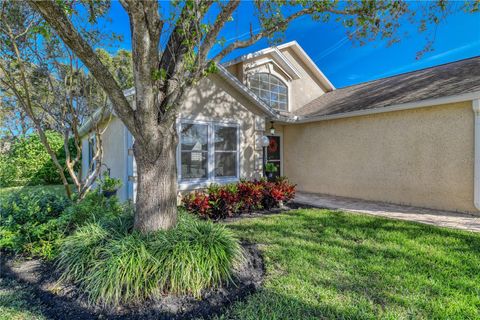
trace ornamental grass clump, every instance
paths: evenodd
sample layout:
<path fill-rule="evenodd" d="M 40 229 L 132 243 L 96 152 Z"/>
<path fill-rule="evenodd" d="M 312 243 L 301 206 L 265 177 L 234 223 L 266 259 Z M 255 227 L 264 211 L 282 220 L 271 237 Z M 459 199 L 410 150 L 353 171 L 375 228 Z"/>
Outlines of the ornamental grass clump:
<path fill-rule="evenodd" d="M 125 227 L 126 218 L 120 223 L 102 222 L 92 223 L 81 228 L 74 234 L 66 239 L 63 243 L 57 265 L 62 273 L 61 279 L 75 282 L 87 296 L 91 303 L 107 306 L 116 306 L 120 304 L 141 302 L 148 298 L 157 297 L 166 294 L 184 295 L 188 294 L 200 299 L 205 289 L 217 287 L 232 280 L 232 271 L 241 261 L 243 256 L 240 243 L 229 230 L 223 226 L 181 214 L 178 225 L 174 228 L 167 231 L 160 231 L 145 235 L 135 232 L 125 231 L 132 229 Z"/>
<path fill-rule="evenodd" d="M 191 294 L 196 298 L 200 298 L 202 290 L 219 286 L 225 282 L 231 281 L 232 269 L 240 263 L 243 256 L 240 244 L 231 231 L 221 225 L 186 217 L 181 220 L 178 227 L 170 231 L 157 233 L 150 245 L 153 254 L 159 261 L 162 269 L 159 286 L 162 291 L 177 294 Z"/>

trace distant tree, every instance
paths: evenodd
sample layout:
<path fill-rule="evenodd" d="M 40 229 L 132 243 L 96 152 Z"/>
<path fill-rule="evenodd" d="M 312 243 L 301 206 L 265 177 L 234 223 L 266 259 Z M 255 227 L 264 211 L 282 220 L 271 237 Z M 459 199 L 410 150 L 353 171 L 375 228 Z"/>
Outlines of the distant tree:
<path fill-rule="evenodd" d="M 7 92 L 2 92 L 0 95 L 2 97 L 0 100 L 0 140 L 10 140 L 16 137 L 25 137 L 28 133 L 32 131 L 32 126 L 31 122 L 23 110 L 16 108 L 14 98 L 10 97 Z"/>
<path fill-rule="evenodd" d="M 88 11 L 91 22 L 104 13 L 107 2 L 58 0 L 38 1 L 29 0 L 30 6 L 38 11 L 64 42 L 82 61 L 105 91 L 113 105 L 114 110 L 135 138 L 134 153 L 137 164 L 138 179 L 135 222 L 135 229 L 145 232 L 169 228 L 176 224 L 177 210 L 176 202 L 177 182 L 175 154 L 178 140 L 175 124 L 177 113 L 189 89 L 202 78 L 216 71 L 216 64 L 234 50 L 247 47 L 264 38 L 279 40 L 291 22 L 303 16 L 309 16 L 320 24 L 333 18 L 341 22 L 346 28 L 352 40 L 362 42 L 380 38 L 395 42 L 400 38 L 398 31 L 401 23 L 407 21 L 422 30 L 439 23 L 450 13 L 459 10 L 470 12 L 478 10 L 479 1 L 460 4 L 446 1 L 431 1 L 418 4 L 406 1 L 369 0 L 359 1 L 255 1 L 255 11 L 251 15 L 258 17 L 260 30 L 255 32 L 251 29 L 249 38 L 224 44 L 219 52 L 214 54 L 212 50 L 216 44 L 223 45 L 220 33 L 238 8 L 240 1 L 205 1 L 201 0 L 164 2 L 124 0 L 120 1 L 129 18 L 133 54 L 134 86 L 136 91 L 135 108 L 126 99 L 119 84 L 94 49 L 95 45 L 83 35 L 85 30 L 76 20 Z"/>
<path fill-rule="evenodd" d="M 2 108 L 0 114 L 6 124 L 12 124 L 7 133 L 11 136 L 23 136 L 35 130 L 57 169 L 68 196 L 72 197 L 71 183 L 74 186 L 78 199 L 82 199 L 100 173 L 102 158 L 102 135 L 104 128 L 100 126 L 103 119 L 102 115 L 108 107 L 108 99 L 103 89 L 84 67 L 80 60 L 50 29 L 39 14 L 23 3 L 13 1 L 1 2 L 0 21 L 0 99 Z M 131 87 L 133 74 L 130 52 L 123 50 L 113 57 L 100 48 L 96 54 L 122 88 Z M 93 161 L 98 164 L 87 169 L 87 174 L 84 178 L 80 169 L 82 141 L 79 132 L 80 125 L 89 119 L 93 121 L 95 139 Z M 63 146 L 65 158 L 59 159 L 58 147 L 51 142 L 58 140 L 47 139 L 47 130 L 57 131 L 63 138 Z M 86 33 L 94 42 L 95 30 Z M 75 152 L 71 152 L 72 142 Z"/>

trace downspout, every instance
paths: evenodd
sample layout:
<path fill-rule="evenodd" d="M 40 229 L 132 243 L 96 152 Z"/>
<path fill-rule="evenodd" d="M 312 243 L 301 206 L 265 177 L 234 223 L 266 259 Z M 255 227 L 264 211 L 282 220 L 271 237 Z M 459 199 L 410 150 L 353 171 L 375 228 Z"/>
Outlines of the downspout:
<path fill-rule="evenodd" d="M 480 211 L 480 99 L 476 99 L 472 101 L 472 105 L 475 119 L 474 122 L 474 205 L 476 209 Z"/>

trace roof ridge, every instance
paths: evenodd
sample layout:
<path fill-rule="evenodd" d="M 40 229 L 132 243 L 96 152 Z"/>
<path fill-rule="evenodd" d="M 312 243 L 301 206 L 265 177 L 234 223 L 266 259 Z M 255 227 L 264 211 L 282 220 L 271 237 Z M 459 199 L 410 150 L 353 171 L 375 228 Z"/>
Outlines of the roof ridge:
<path fill-rule="evenodd" d="M 338 88 L 335 90 L 339 90 L 352 87 L 370 83 L 377 81 L 382 80 L 393 78 L 409 74 L 424 71 L 429 69 L 433 69 L 448 65 L 457 63 L 462 62 L 467 60 L 471 60 L 475 59 L 480 58 L 480 55 L 479 55 L 471 57 L 465 58 L 459 60 L 443 63 L 441 64 L 414 70 L 409 71 L 393 75 L 381 78 L 371 80 L 350 85 L 344 87 Z"/>

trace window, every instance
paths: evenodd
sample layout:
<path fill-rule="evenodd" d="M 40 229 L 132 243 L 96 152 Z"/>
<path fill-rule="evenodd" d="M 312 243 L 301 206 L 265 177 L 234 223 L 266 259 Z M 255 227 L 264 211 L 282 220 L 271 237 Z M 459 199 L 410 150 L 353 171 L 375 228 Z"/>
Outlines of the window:
<path fill-rule="evenodd" d="M 215 177 L 236 177 L 237 157 L 237 127 L 233 127 L 214 125 L 214 136 L 215 142 L 214 147 L 215 157 L 214 161 L 215 165 L 215 169 L 214 173 Z"/>
<path fill-rule="evenodd" d="M 186 124 L 182 124 L 181 133 L 181 179 L 199 179 L 208 177 L 208 169 L 207 165 L 208 153 L 208 126 L 206 125 L 184 123 Z"/>
<path fill-rule="evenodd" d="M 91 169 L 92 171 L 95 170 L 95 161 L 93 160 L 95 155 L 95 136 L 93 136 L 88 139 L 88 166 L 89 170 Z"/>
<path fill-rule="evenodd" d="M 226 180 L 237 179 L 238 177 L 239 147 L 238 143 L 239 131 L 238 126 L 234 124 L 225 124 L 204 122 L 182 121 L 179 128 L 180 133 L 179 162 L 179 178 L 180 182 L 185 182 Z"/>
<path fill-rule="evenodd" d="M 271 107 L 277 109 L 285 111 L 289 110 L 288 109 L 288 89 L 284 82 L 277 77 L 273 75 L 266 73 L 258 73 L 250 76 L 249 79 L 249 84 L 250 88 L 257 96 Z"/>

